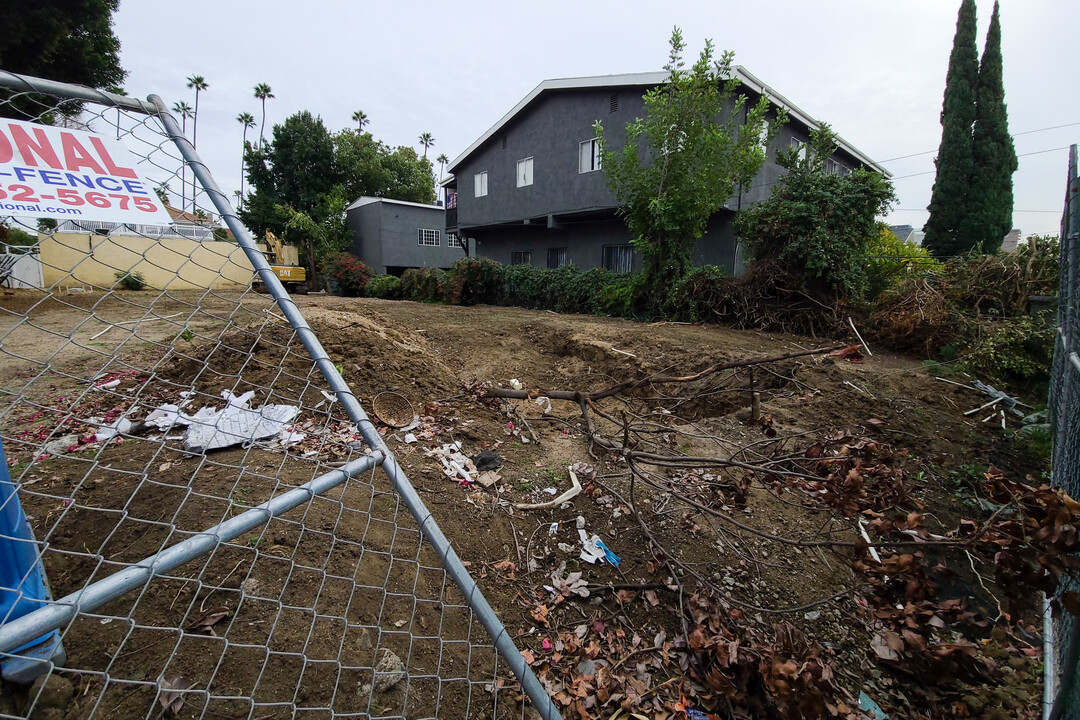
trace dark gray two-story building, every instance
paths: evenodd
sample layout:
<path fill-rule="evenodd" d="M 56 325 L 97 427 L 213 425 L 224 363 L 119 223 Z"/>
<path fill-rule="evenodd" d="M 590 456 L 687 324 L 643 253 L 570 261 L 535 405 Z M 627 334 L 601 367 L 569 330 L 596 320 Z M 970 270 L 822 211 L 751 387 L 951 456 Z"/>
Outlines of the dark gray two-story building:
<path fill-rule="evenodd" d="M 543 82 L 447 166 L 453 176 L 445 182 L 446 229 L 466 241 L 471 252 L 508 264 L 526 263 L 542 267 L 556 267 L 571 263 L 586 269 L 601 266 L 616 272 L 639 268 L 624 221 L 616 215 L 617 201 L 604 175 L 593 123 L 601 120 L 610 147 L 619 148 L 626 142 L 625 124 L 644 114 L 644 92 L 667 81 L 667 72 L 547 80 Z M 738 275 L 743 270 L 743 257 L 732 230 L 732 220 L 738 209 L 767 198 L 784 171 L 776 161 L 776 152 L 781 148 L 804 144 L 818 123 L 740 66 L 734 70 L 751 105 L 763 94 L 790 116 L 771 144 L 765 164 L 752 182 L 740 188 L 710 220 L 705 234 L 697 244 L 695 263 L 721 266 Z M 889 173 L 842 138 L 835 155 L 827 161 L 827 171 L 844 173 L 858 167 Z"/>
<path fill-rule="evenodd" d="M 381 274 L 401 275 L 406 269 L 426 267 L 447 268 L 456 260 L 466 256 L 464 245 L 457 234 L 446 232 L 444 207 L 437 205 L 431 205 L 374 197 L 360 197 L 347 208 L 346 223 L 354 238 L 350 252 Z"/>

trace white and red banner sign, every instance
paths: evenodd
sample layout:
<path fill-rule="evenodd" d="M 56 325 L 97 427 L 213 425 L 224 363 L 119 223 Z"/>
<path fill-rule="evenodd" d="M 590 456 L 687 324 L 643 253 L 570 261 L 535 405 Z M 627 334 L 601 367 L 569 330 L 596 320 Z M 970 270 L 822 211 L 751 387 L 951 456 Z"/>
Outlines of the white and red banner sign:
<path fill-rule="evenodd" d="M 135 159 L 120 141 L 95 133 L 0 118 L 0 216 L 19 216 L 141 224 L 169 224 L 171 219 L 150 184 L 135 171 Z"/>

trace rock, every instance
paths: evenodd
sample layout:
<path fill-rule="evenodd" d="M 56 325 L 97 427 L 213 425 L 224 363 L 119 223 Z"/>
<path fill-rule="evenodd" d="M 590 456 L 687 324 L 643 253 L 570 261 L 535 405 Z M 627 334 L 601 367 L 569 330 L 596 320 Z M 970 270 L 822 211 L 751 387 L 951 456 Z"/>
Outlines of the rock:
<path fill-rule="evenodd" d="M 366 627 L 362 629 L 360 636 L 357 641 L 359 648 L 364 649 L 369 649 L 373 646 L 370 631 Z"/>
<path fill-rule="evenodd" d="M 66 434 L 45 444 L 42 449 L 44 453 L 54 456 L 61 456 L 66 455 L 70 447 L 78 444 L 80 437 L 76 434 Z"/>
<path fill-rule="evenodd" d="M 821 616 L 821 612 L 816 610 L 814 611 L 809 611 L 804 614 L 804 619 L 808 621 L 814 621 L 818 620 Z"/>
<path fill-rule="evenodd" d="M 1019 431 L 1019 435 L 1032 435 L 1041 434 L 1052 435 L 1052 428 L 1050 424 L 1044 423 L 1032 423 L 1030 424 L 1025 424 Z"/>
<path fill-rule="evenodd" d="M 241 589 L 244 594 L 258 595 L 262 588 L 262 585 L 261 581 L 255 578 L 246 578 L 241 584 Z"/>
<path fill-rule="evenodd" d="M 74 694 L 74 687 L 69 680 L 54 673 L 50 673 L 37 678 L 32 685 L 30 691 L 30 698 L 36 698 L 33 711 L 30 716 L 32 720 L 46 720 L 49 716 L 44 713 L 51 709 L 65 711 Z"/>
<path fill-rule="evenodd" d="M 593 660 L 586 658 L 579 662 L 576 669 L 579 674 L 594 676 L 596 673 L 596 664 Z"/>
<path fill-rule="evenodd" d="M 385 692 L 406 678 L 406 670 L 402 661 L 395 653 L 388 649 L 383 649 L 382 654 L 374 668 L 374 678 L 372 686 L 375 692 Z"/>

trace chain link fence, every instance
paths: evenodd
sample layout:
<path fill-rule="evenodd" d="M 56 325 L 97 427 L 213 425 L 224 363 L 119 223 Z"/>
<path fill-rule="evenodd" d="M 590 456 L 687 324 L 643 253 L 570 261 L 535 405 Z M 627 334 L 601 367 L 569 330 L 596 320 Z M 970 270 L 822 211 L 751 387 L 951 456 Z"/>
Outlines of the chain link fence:
<path fill-rule="evenodd" d="M 0 219 L 6 227 L 0 249 L 11 267 L 0 290 L 0 520 L 0 566 L 0 660 L 4 667 L 0 717 L 93 718 L 463 718 L 560 717 L 319 340 L 328 319 L 308 325 L 159 97 L 143 101 L 0 72 L 0 116 L 81 129 L 119 139 L 138 160 L 137 172 L 159 186 L 173 207 L 170 227 L 93 221 L 38 222 L 0 204 Z M 12 196 L 8 178 L 0 178 L 0 190 Z M 257 277 L 270 294 L 251 291 Z"/>
<path fill-rule="evenodd" d="M 1077 146 L 1073 145 L 1070 150 L 1065 208 L 1061 230 L 1060 279 L 1058 303 L 1058 329 L 1053 362 L 1049 408 L 1053 434 L 1052 477 L 1054 482 L 1075 498 L 1080 496 L 1080 350 L 1080 316 L 1077 305 L 1080 300 L 1080 180 L 1078 176 Z M 1045 690 L 1044 717 L 1056 720 L 1063 718 L 1080 718 L 1080 686 L 1077 682 L 1078 664 L 1080 657 L 1080 621 L 1063 611 L 1052 613 L 1048 602 L 1046 615 Z M 1074 586 L 1063 584 L 1062 591 L 1077 590 Z"/>

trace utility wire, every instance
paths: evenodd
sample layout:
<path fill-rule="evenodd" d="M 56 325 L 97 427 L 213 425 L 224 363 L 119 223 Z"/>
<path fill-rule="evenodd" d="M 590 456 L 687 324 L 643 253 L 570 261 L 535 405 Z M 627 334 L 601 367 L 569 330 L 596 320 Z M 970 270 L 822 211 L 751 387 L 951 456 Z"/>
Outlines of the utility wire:
<path fill-rule="evenodd" d="M 1062 147 L 1054 148 L 1020 154 L 1016 156 L 1018 158 L 1061 151 L 1062 150 L 1067 150 L 1070 146 L 1064 146 Z M 892 180 L 896 180 L 937 173 L 935 169 L 930 171 L 927 171 L 900 176 L 895 176 L 890 179 Z"/>
<path fill-rule="evenodd" d="M 1065 124 L 1047 127 L 1016 133 L 1011 136 L 1013 138 L 1024 135 L 1071 127 L 1080 125 L 1080 122 L 1074 122 Z M 886 163 L 939 152 L 935 149 L 887 159 L 878 161 L 878 163 Z"/>

